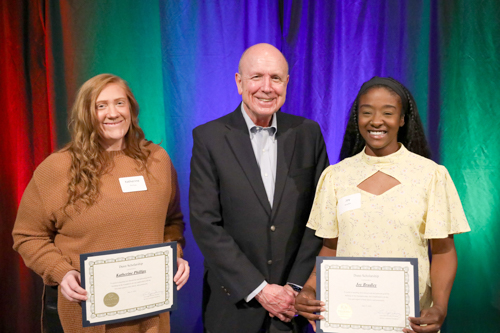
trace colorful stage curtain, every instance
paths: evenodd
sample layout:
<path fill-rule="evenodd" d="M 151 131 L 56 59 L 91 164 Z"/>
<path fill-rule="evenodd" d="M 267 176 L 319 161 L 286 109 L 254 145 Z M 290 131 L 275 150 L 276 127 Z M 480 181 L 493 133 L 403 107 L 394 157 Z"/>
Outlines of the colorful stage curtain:
<path fill-rule="evenodd" d="M 280 0 L 183 1 L 161 0 L 142 1 L 124 0 L 0 0 L 0 104 L 5 125 L 0 134 L 1 235 L 0 286 L 0 326 L 7 332 L 33 332 L 38 330 L 41 280 L 30 272 L 12 249 L 11 231 L 19 201 L 35 167 L 50 153 L 68 142 L 67 115 L 79 86 L 90 77 L 105 72 L 119 75 L 129 82 L 140 104 L 140 123 L 149 139 L 162 145 L 169 153 L 178 172 L 182 195 L 182 208 L 188 218 L 189 163 L 192 145 L 191 131 L 196 126 L 231 112 L 240 102 L 234 79 L 240 55 L 248 46 L 261 42 L 271 43 L 282 50 L 290 65 L 290 81 L 283 111 L 314 119 L 321 125 L 332 164 L 337 161 L 349 108 L 361 84 L 373 76 L 391 76 L 403 82 L 415 96 L 435 161 L 448 167 L 458 190 L 473 232 L 455 236 L 459 265 L 444 332 L 496 332 L 500 326 L 500 248 L 495 238 L 500 236 L 500 191 L 499 110 L 500 37 L 500 2 L 496 1 L 328 0 L 304 1 Z M 201 332 L 201 290 L 203 274 L 203 258 L 194 242 L 187 217 L 187 246 L 185 254 L 192 268 L 190 281 L 179 294 L 179 309 L 172 314 L 172 332 Z"/>
<path fill-rule="evenodd" d="M 0 134 L 0 287 L 0 332 L 38 332 L 41 304 L 41 280 L 25 266 L 21 258 L 13 252 L 11 232 L 18 204 L 36 166 L 55 149 L 55 130 L 48 95 L 48 79 L 45 55 L 47 50 L 44 29 L 44 8 L 42 3 L 22 1 L 0 1 L 0 101 L 3 124 Z"/>

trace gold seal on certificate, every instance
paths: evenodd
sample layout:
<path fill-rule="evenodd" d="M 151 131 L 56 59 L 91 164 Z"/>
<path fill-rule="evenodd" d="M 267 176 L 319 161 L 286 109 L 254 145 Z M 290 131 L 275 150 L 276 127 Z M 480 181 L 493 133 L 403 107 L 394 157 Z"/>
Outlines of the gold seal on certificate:
<path fill-rule="evenodd" d="M 106 294 L 103 301 L 106 306 L 111 307 L 112 307 L 118 304 L 119 298 L 119 297 L 116 293 L 112 292 L 107 294 Z"/>
<path fill-rule="evenodd" d="M 326 319 L 317 322 L 317 332 L 354 333 L 362 333 L 386 331 L 402 331 L 404 327 L 409 327 L 408 316 L 419 317 L 418 268 L 418 262 L 416 258 L 352 258 L 330 257 L 317 257 L 316 265 L 317 279 L 317 298 L 325 303 L 326 311 L 320 314 Z"/>
<path fill-rule="evenodd" d="M 87 292 L 88 300 L 82 303 L 82 317 L 83 327 L 120 322 L 154 315 L 162 312 L 176 310 L 177 289 L 172 279 L 177 270 L 177 242 L 172 242 L 117 250 L 84 254 L 80 255 L 80 262 L 82 282 L 82 286 Z"/>

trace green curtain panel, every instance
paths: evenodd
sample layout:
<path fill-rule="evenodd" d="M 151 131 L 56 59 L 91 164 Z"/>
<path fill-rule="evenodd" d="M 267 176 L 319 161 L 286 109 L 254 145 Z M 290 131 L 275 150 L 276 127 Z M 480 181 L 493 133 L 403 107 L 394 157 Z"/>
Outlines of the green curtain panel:
<path fill-rule="evenodd" d="M 499 88 L 500 57 L 500 3 L 496 1 L 473 2 L 465 1 L 440 2 L 440 20 L 441 52 L 439 60 L 442 65 L 440 93 L 442 102 L 440 112 L 440 146 L 441 162 L 447 166 L 455 183 L 473 232 L 455 237 L 459 256 L 459 266 L 450 301 L 449 315 L 446 332 L 500 332 L 500 244 L 497 239 L 500 234 L 500 150 L 499 112 L 500 98 Z"/>

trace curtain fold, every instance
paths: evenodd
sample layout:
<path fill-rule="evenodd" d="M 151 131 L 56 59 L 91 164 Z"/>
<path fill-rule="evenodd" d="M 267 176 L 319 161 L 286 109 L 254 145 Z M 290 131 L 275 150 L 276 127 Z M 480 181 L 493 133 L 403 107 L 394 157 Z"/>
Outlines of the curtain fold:
<path fill-rule="evenodd" d="M 455 183 L 471 226 L 472 233 L 456 236 L 455 241 L 459 257 L 459 263 L 457 275 L 450 300 L 447 332 L 494 332 L 500 330 L 500 244 L 497 239 L 500 234 L 500 207 L 498 203 L 500 199 L 500 151 L 498 147 L 500 140 L 500 131 L 497 130 L 500 124 L 498 106 L 500 102 L 500 96 L 498 92 L 500 67 L 500 3 L 496 1 L 481 1 L 480 4 L 464 0 L 452 2 L 439 2 L 439 24 L 441 36 L 441 54 L 439 61 L 441 70 L 440 91 L 441 102 L 440 117 L 441 134 L 440 149 L 442 163 L 447 166 Z"/>
<path fill-rule="evenodd" d="M 17 206 L 36 166 L 54 149 L 55 135 L 52 115 L 49 111 L 47 92 L 47 76 L 45 62 L 45 23 L 43 2 L 3 1 L 0 4 L 0 14 L 2 18 L 0 22 L 0 101 L 4 126 L 0 132 L 0 235 L 0 289 L 2 300 L 0 304 L 0 327 L 6 332 L 34 332 L 39 330 L 39 321 L 42 285 L 41 280 L 25 266 L 20 258 L 12 249 L 13 243 L 11 233 L 16 214 Z"/>
<path fill-rule="evenodd" d="M 433 76 L 429 71 L 430 5 L 424 2 L 389 0 L 373 1 L 284 1 L 284 13 L 283 51 L 290 64 L 290 81 L 288 89 L 288 99 L 283 108 L 286 112 L 304 116 L 316 120 L 322 127 L 327 143 L 331 163 L 337 162 L 349 110 L 362 83 L 375 76 L 390 76 L 403 82 L 414 94 L 425 123 L 427 110 L 428 85 Z"/>
<path fill-rule="evenodd" d="M 187 220 L 189 216 L 188 207 L 189 172 L 192 144 L 192 128 L 233 111 L 242 100 L 237 91 L 235 80 L 239 58 L 246 48 L 256 43 L 266 42 L 281 48 L 281 29 L 279 19 L 279 5 L 277 1 L 253 0 L 218 1 L 214 2 L 190 0 L 186 1 L 160 0 L 160 20 L 162 47 L 163 93 L 165 100 L 164 111 L 167 137 L 164 146 L 172 158 L 177 169 L 181 191 L 181 204 Z M 193 268 L 187 288 L 179 293 L 180 307 L 185 309 L 172 314 L 172 332 L 202 332 L 201 299 L 203 275 L 203 258 L 193 239 L 189 225 L 186 231 L 187 245 L 185 255 Z"/>

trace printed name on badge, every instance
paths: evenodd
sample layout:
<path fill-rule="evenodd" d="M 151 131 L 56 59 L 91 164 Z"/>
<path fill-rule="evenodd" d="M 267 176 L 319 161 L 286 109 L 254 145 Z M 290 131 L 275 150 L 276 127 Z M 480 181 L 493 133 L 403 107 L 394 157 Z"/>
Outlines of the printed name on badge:
<path fill-rule="evenodd" d="M 124 193 L 141 191 L 146 191 L 147 189 L 144 178 L 143 176 L 135 176 L 133 177 L 127 177 L 119 178 L 119 180 L 122 190 Z"/>
<path fill-rule="evenodd" d="M 361 195 L 360 193 L 356 193 L 339 199 L 338 206 L 338 211 L 339 215 L 341 215 L 345 212 L 352 210 L 361 208 Z"/>

